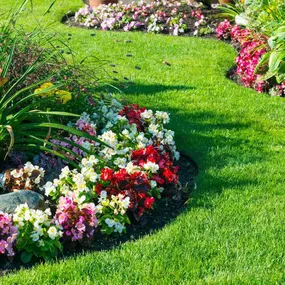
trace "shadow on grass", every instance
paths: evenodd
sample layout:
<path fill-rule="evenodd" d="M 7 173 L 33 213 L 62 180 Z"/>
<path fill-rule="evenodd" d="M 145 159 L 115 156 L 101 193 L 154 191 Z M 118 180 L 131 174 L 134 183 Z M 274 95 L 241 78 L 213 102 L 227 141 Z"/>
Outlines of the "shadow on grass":
<path fill-rule="evenodd" d="M 168 91 L 180 91 L 193 90 L 197 88 L 189 86 L 181 85 L 176 85 L 172 86 L 160 84 L 153 84 L 149 85 L 137 83 L 133 83 L 128 81 L 125 82 L 116 82 L 109 85 L 105 85 L 98 88 L 94 88 L 94 92 L 106 92 L 113 93 L 119 91 L 126 95 L 132 94 L 136 94 L 155 95 L 156 93 L 160 93 Z"/>

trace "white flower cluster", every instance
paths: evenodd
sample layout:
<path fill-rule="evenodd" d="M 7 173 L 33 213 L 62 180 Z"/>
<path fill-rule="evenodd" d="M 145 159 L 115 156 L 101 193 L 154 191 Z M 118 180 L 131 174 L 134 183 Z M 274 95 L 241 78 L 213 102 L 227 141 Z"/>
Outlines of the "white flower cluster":
<path fill-rule="evenodd" d="M 122 219 L 119 222 L 118 218 L 118 215 L 124 216 L 126 213 L 130 203 L 130 198 L 128 197 L 124 197 L 124 195 L 120 194 L 116 196 L 112 195 L 110 200 L 107 197 L 107 192 L 105 191 L 101 191 L 99 201 L 98 199 L 97 212 L 102 215 L 106 214 L 109 218 L 105 218 L 105 223 L 109 228 L 113 228 L 114 233 L 115 232 L 122 233 L 125 229 L 125 225 Z M 113 216 L 112 220 L 109 216 Z"/>
<path fill-rule="evenodd" d="M 130 202 L 130 198 L 128 197 L 124 197 L 124 195 L 120 194 L 116 196 L 112 195 L 110 200 L 107 197 L 107 192 L 105 191 L 101 191 L 100 196 L 99 200 L 98 198 L 98 202 L 97 209 L 98 213 L 102 213 L 102 211 L 104 207 L 108 207 L 112 209 L 114 215 L 118 215 L 119 214 L 124 215 L 126 212 L 129 206 Z"/>
<path fill-rule="evenodd" d="M 75 196 L 75 201 L 81 204 L 85 202 L 86 198 L 85 194 L 91 194 L 93 187 L 89 187 L 87 184 L 91 182 L 95 184 L 99 177 L 99 175 L 95 172 L 95 168 L 99 160 L 92 155 L 88 158 L 82 158 L 80 173 L 77 169 L 70 170 L 68 166 L 64 167 L 61 172 L 58 179 L 54 179 L 53 182 L 49 181 L 43 187 L 46 196 L 50 196 L 57 199 L 61 196 L 67 196 L 71 194 Z"/>
<path fill-rule="evenodd" d="M 28 223 L 30 223 L 34 226 L 30 233 L 30 239 L 34 242 L 36 242 L 39 247 L 45 246 L 45 241 L 47 237 L 53 240 L 62 236 L 62 233 L 59 227 L 51 222 L 51 217 L 50 219 L 51 214 L 50 209 L 45 210 L 45 211 L 30 209 L 27 204 L 22 204 L 17 207 L 13 216 L 13 220 L 20 232 L 25 228 L 25 232 L 27 227 Z"/>
<path fill-rule="evenodd" d="M 125 226 L 119 222 L 116 222 L 115 220 L 108 218 L 107 219 L 106 217 L 105 222 L 109 228 L 114 228 L 114 232 L 122 233 L 125 229 Z"/>
<path fill-rule="evenodd" d="M 108 99 L 106 100 L 110 101 L 108 105 L 106 105 L 106 101 L 102 100 L 97 103 L 96 110 L 91 116 L 91 118 L 100 123 L 103 127 L 103 132 L 106 130 L 110 129 L 114 125 L 118 123 L 118 121 L 122 122 L 126 124 L 127 124 L 127 119 L 124 117 L 118 115 L 119 112 L 122 108 L 123 107 L 121 103 L 110 95 Z"/>
<path fill-rule="evenodd" d="M 45 174 L 45 170 L 44 169 L 39 167 L 40 166 L 34 166 L 31 162 L 27 162 L 24 166 L 23 168 L 17 169 L 12 170 L 10 174 L 14 179 L 14 183 L 13 181 L 14 186 L 21 186 L 25 189 L 29 189 L 33 188 L 35 184 L 38 185 L 41 183 L 43 178 Z M 4 175 L 4 184 L 7 177 L 6 178 L 7 173 L 6 172 Z"/>

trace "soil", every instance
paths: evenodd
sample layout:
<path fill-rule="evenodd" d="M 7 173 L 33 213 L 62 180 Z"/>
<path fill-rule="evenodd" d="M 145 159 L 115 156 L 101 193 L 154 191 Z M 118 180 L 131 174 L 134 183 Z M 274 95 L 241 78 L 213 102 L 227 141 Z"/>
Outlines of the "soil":
<path fill-rule="evenodd" d="M 198 167 L 194 161 L 189 157 L 182 153 L 178 164 L 180 168 L 179 172 L 181 187 L 178 192 L 173 186 L 165 190 L 168 192 L 171 190 L 178 193 L 172 198 L 162 198 L 156 202 L 156 208 L 150 212 L 145 214 L 140 221 L 133 224 L 127 227 L 127 233 L 119 236 L 107 236 L 99 233 L 95 234 L 94 241 L 88 248 L 80 246 L 71 250 L 73 251 L 64 251 L 60 259 L 64 259 L 82 252 L 82 251 L 86 252 L 108 250 L 115 248 L 128 241 L 132 241 L 152 232 L 161 229 L 172 221 L 187 208 L 187 204 L 192 194 L 196 187 L 195 180 L 198 173 Z M 5 258 L 4 257 L 0 258 L 0 276 L 16 271 L 22 268 L 30 268 L 37 264 L 36 262 L 25 265 L 21 262 L 19 256 L 17 255 L 12 263 Z"/>

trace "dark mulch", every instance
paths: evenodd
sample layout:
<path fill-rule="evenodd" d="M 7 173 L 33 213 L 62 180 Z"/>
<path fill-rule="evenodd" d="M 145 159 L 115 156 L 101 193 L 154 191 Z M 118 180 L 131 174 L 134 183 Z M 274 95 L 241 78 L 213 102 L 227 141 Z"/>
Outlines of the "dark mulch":
<path fill-rule="evenodd" d="M 136 240 L 143 236 L 151 233 L 162 228 L 173 221 L 179 214 L 186 210 L 187 204 L 190 198 L 190 194 L 195 190 L 195 179 L 198 174 L 198 168 L 195 162 L 186 155 L 182 154 L 181 158 L 178 164 L 180 168 L 180 180 L 182 188 L 174 198 L 164 198 L 158 201 L 157 201 L 155 209 L 149 213 L 145 214 L 140 221 L 127 227 L 127 233 L 119 236 L 107 236 L 99 233 L 95 235 L 94 243 L 90 247 L 82 249 L 81 247 L 74 248 L 72 251 L 64 251 L 64 252 L 60 259 L 64 259 L 86 251 L 90 252 L 95 251 L 109 250 L 119 246 L 124 242 Z M 30 268 L 38 263 L 36 262 L 24 265 L 20 260 L 18 255 L 12 263 L 3 258 L 0 258 L 0 276 L 16 271 L 22 268 Z M 165 190 L 171 192 L 175 189 L 170 188 Z"/>

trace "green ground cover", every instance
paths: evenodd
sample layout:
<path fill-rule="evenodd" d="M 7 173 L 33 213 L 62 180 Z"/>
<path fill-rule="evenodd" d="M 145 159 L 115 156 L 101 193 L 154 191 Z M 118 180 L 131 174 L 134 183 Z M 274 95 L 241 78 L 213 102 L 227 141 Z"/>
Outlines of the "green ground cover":
<path fill-rule="evenodd" d="M 212 39 L 174 37 L 136 33 L 105 32 L 70 28 L 60 24 L 60 19 L 66 11 L 75 9 L 81 6 L 81 0 L 70 0 L 56 3 L 52 11 L 43 18 L 42 23 L 52 20 L 56 21 L 49 29 L 62 34 L 63 39 L 72 38 L 68 43 L 79 57 L 83 57 L 90 54 L 116 64 L 120 79 L 124 76 L 132 79 L 136 84 L 132 85 L 119 96 L 149 108 L 167 111 L 171 114 L 170 128 L 176 132 L 176 139 L 178 147 L 192 157 L 199 165 L 198 187 L 188 206 L 188 210 L 164 228 L 133 242 L 129 242 L 114 250 L 81 254 L 63 261 L 39 265 L 29 270 L 23 270 L 0 279 L 0 284 L 219 284 L 279 284 L 285 282 L 284 268 L 285 228 L 284 220 L 285 212 L 285 141 L 284 124 L 285 102 L 283 98 L 270 97 L 236 85 L 225 77 L 225 73 L 232 65 L 235 53 L 230 46 Z M 40 17 L 52 1 L 34 0 L 34 13 Z M 0 7 L 3 13 L 16 2 L 9 0 L 1 0 Z M 21 21 L 29 29 L 35 25 L 32 14 Z M 164 61 L 170 62 L 171 66 L 164 64 Z M 134 66 L 140 66 L 142 70 L 137 70 Z M 132 53 L 132 57 L 125 56 Z"/>

